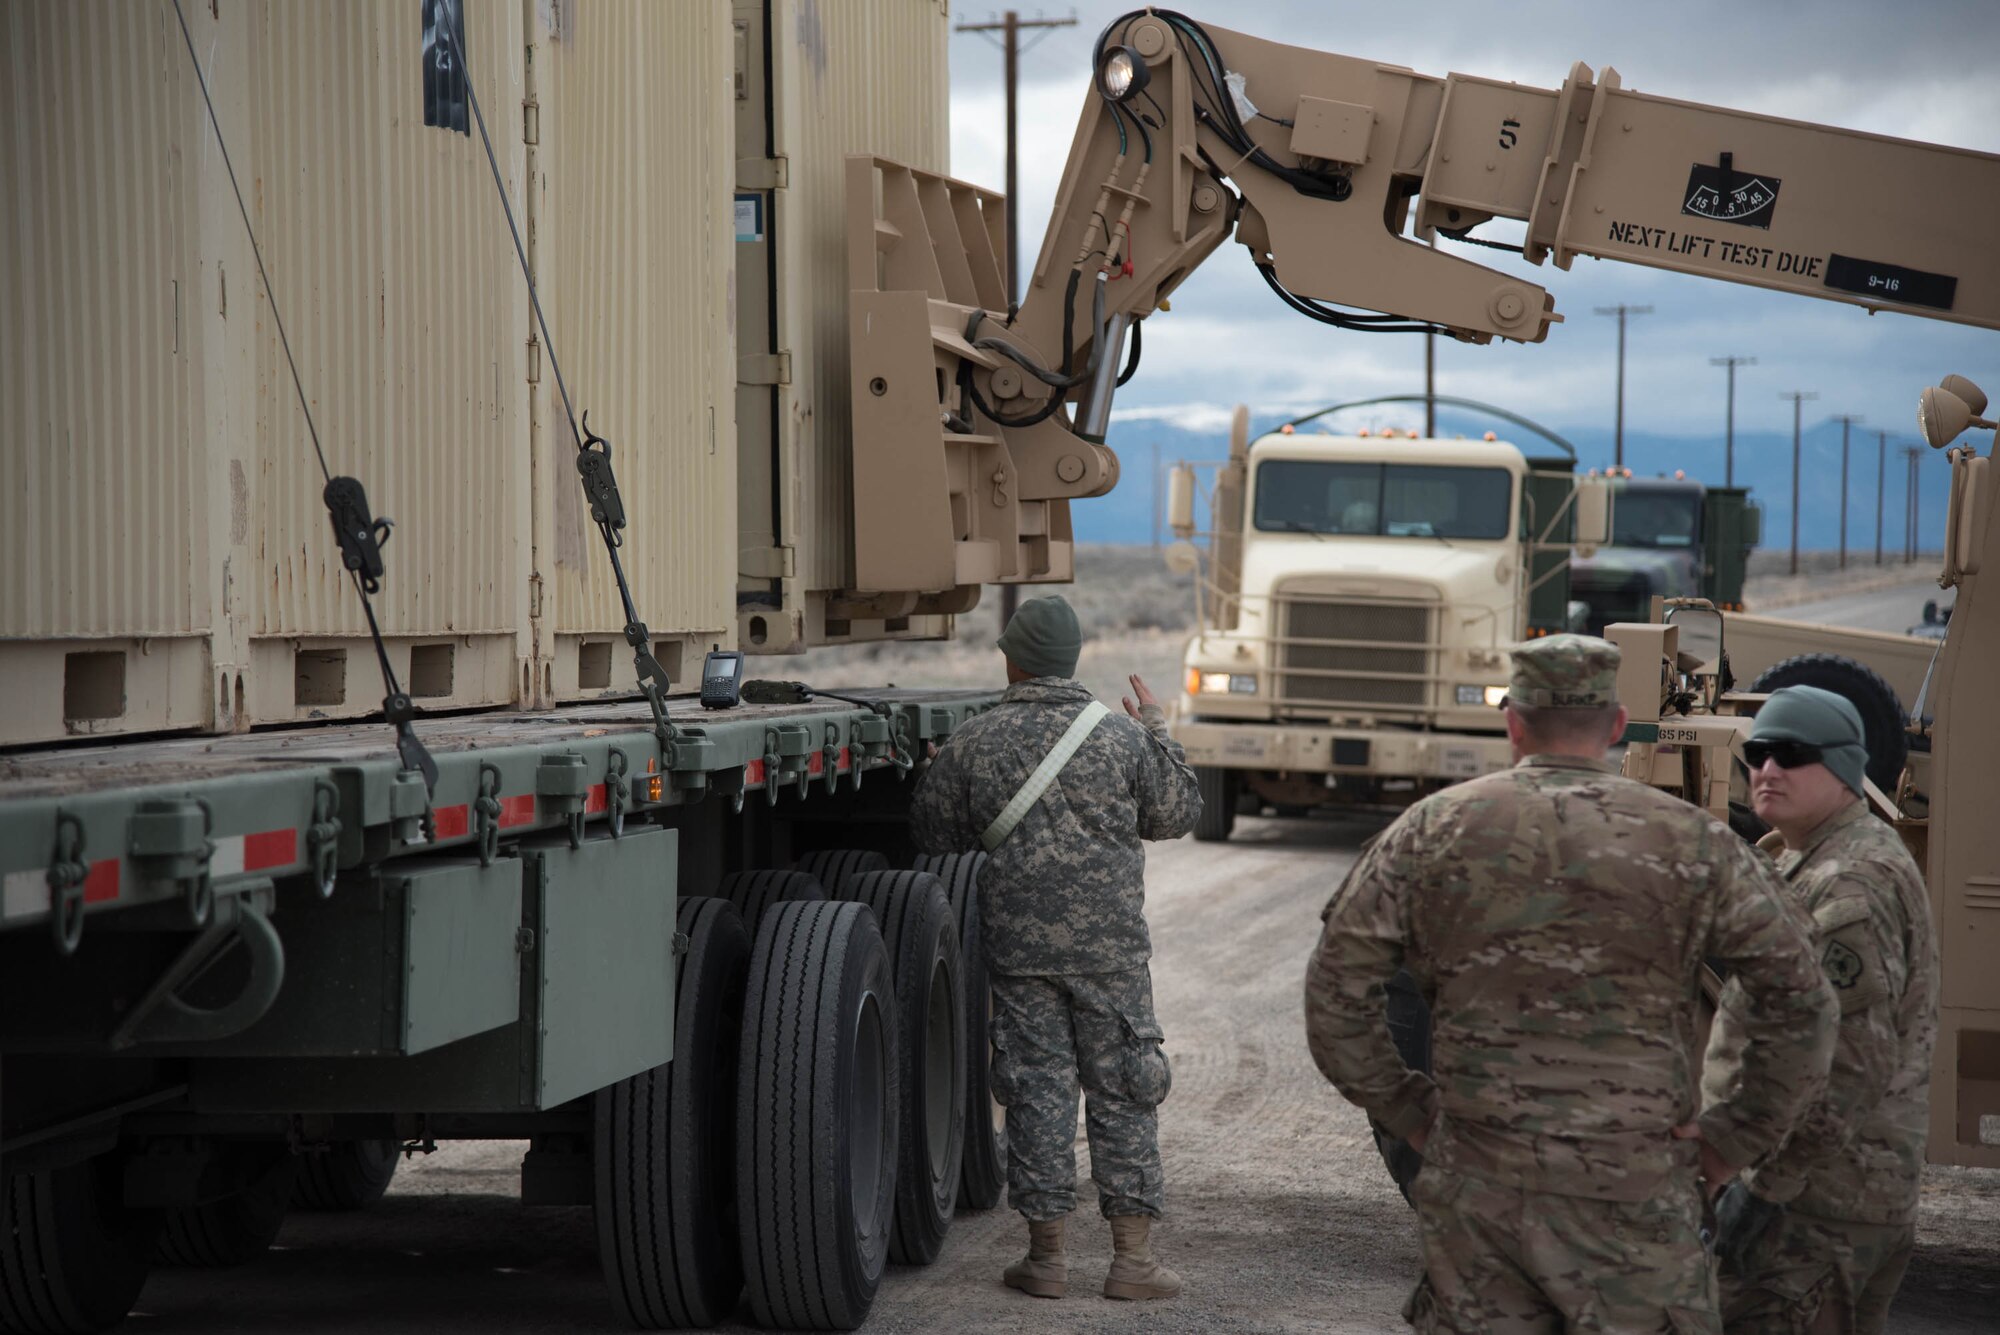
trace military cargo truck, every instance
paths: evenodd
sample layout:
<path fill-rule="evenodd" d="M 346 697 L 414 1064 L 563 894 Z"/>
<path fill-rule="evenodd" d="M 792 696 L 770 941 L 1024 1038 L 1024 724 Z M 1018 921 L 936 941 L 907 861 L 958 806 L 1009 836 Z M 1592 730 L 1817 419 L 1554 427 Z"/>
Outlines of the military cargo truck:
<path fill-rule="evenodd" d="M 1246 409 L 1239 406 L 1229 459 L 1217 472 L 1211 496 L 1212 527 L 1206 559 L 1186 545 L 1172 557 L 1197 575 L 1198 626 L 1185 654 L 1185 682 L 1172 725 L 1203 783 L 1204 811 L 1196 838 L 1226 839 L 1240 803 L 1298 811 L 1332 803 L 1406 804 L 1446 784 L 1506 767 L 1511 762 L 1498 704 L 1508 680 L 1509 645 L 1565 628 L 1570 614 L 1567 569 L 1573 546 L 1604 535 L 1607 479 L 1576 477 L 1571 457 L 1531 457 L 1489 432 L 1480 440 L 1419 438 L 1413 433 L 1308 434 L 1292 424 L 1250 441 Z M 1194 470 L 1181 464 L 1171 477 L 1170 520 L 1182 541 L 1193 536 Z"/>
<path fill-rule="evenodd" d="M 1576 558 L 1570 565 L 1570 591 L 1575 609 L 1571 629 L 1599 635 L 1609 623 L 1649 619 L 1654 598 L 1701 598 L 1724 610 L 1742 611 L 1748 554 L 1761 540 L 1761 508 L 1749 501 L 1746 488 L 1710 487 L 1676 473 L 1675 477 L 1635 477 L 1627 470 L 1611 479 L 1615 498 L 1611 541 L 1590 556 Z"/>

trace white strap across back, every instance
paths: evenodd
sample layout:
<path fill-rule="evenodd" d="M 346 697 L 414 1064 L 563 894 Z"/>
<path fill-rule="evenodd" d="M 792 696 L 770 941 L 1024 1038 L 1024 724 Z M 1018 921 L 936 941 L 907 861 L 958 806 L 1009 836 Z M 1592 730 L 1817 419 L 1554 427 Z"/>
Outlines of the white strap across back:
<path fill-rule="evenodd" d="M 1092 701 L 1079 714 L 1066 731 L 981 836 L 982 845 L 990 853 L 1006 840 L 1019 822 L 1041 797 L 1065 766 L 1110 711 L 1100 702 Z"/>

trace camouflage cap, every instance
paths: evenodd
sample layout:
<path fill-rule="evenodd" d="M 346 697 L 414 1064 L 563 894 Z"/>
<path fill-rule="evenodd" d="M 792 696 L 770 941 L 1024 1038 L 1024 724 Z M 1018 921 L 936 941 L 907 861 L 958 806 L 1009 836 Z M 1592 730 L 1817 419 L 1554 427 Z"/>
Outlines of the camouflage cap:
<path fill-rule="evenodd" d="M 1512 648 L 1512 678 L 1505 701 L 1530 709 L 1581 709 L 1614 706 L 1618 703 L 1616 683 L 1621 654 L 1617 646 L 1603 639 L 1575 634 L 1558 634 L 1521 643 Z"/>

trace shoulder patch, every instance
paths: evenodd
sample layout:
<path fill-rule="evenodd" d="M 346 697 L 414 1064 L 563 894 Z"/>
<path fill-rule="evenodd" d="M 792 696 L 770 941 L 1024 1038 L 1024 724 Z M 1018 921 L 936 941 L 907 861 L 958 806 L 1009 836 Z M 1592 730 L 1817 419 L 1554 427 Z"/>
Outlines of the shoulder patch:
<path fill-rule="evenodd" d="M 1823 954 L 1822 963 L 1825 974 L 1834 987 L 1843 992 L 1852 991 L 1861 984 L 1865 971 L 1865 966 L 1859 953 L 1841 941 L 1835 940 L 1828 943 Z"/>

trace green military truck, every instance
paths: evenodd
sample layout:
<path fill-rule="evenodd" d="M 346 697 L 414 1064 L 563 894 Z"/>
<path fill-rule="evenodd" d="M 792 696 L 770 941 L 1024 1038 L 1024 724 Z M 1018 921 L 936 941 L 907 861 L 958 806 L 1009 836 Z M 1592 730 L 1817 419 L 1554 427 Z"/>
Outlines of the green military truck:
<path fill-rule="evenodd" d="M 1742 611 L 1749 552 L 1761 542 L 1761 508 L 1749 500 L 1747 488 L 1708 486 L 1681 476 L 1636 477 L 1627 470 L 1611 479 L 1614 493 L 1612 541 L 1589 556 L 1578 556 L 1569 563 L 1572 629 L 1598 635 L 1611 623 L 1648 621 L 1654 598 L 1706 598 L 1722 610 Z"/>

